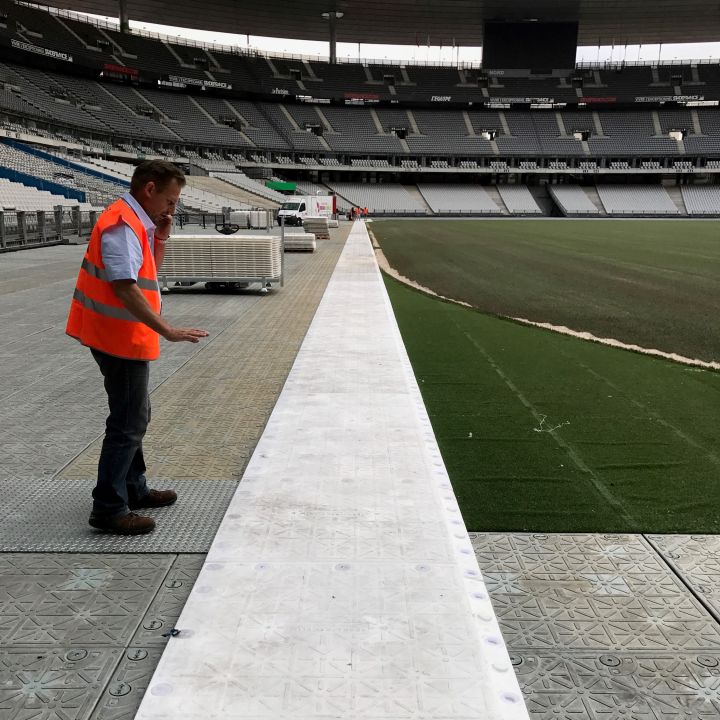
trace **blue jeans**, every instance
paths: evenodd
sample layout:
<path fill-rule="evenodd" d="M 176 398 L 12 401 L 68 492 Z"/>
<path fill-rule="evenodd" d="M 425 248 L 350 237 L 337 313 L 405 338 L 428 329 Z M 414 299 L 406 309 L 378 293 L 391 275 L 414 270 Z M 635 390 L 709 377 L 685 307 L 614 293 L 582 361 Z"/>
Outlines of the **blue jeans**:
<path fill-rule="evenodd" d="M 92 515 L 110 518 L 124 515 L 129 512 L 128 504 L 137 502 L 148 493 L 145 474 L 146 470 L 143 454 L 142 441 L 150 420 L 151 412 L 148 390 L 149 372 L 149 362 L 118 358 L 92 349 L 92 354 L 99 366 L 104 379 L 104 386 L 108 396 L 109 414 L 99 462 L 97 484 L 92 494 L 94 500 Z"/>

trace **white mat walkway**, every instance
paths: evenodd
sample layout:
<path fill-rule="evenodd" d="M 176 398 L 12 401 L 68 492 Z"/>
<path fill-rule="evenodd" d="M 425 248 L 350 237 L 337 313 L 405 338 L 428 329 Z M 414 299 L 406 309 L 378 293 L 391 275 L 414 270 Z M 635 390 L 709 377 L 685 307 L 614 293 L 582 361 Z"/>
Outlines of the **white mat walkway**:
<path fill-rule="evenodd" d="M 356 223 L 292 370 L 177 625 L 182 634 L 170 640 L 138 712 L 137 720 L 324 719 L 521 720 L 528 716 L 377 267 L 364 223 Z"/>

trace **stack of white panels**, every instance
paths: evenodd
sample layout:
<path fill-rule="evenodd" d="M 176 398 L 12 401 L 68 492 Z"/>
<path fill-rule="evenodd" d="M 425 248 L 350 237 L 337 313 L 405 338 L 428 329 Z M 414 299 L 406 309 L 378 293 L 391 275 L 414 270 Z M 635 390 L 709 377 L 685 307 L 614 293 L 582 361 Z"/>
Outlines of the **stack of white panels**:
<path fill-rule="evenodd" d="M 286 233 L 284 239 L 284 247 L 286 252 L 314 252 L 316 248 L 316 242 L 315 235 L 311 233 Z"/>
<path fill-rule="evenodd" d="M 167 244 L 163 265 L 160 273 L 161 277 L 179 280 L 194 280 L 223 279 L 228 281 L 241 280 L 279 280 L 281 275 L 281 239 L 276 236 L 215 236 L 200 235 L 196 236 L 176 236 Z"/>
<path fill-rule="evenodd" d="M 339 224 L 337 219 L 330 218 L 329 220 L 328 218 L 328 224 L 329 228 L 338 228 Z"/>
<path fill-rule="evenodd" d="M 329 239 L 329 223 L 328 218 L 319 216 L 317 217 L 305 217 L 303 221 L 303 226 L 306 232 L 314 234 L 317 239 Z"/>
<path fill-rule="evenodd" d="M 229 217 L 229 221 L 230 223 L 239 225 L 242 228 L 246 229 L 250 227 L 250 211 L 231 211 Z"/>
<path fill-rule="evenodd" d="M 251 210 L 248 215 L 250 227 L 262 229 L 267 228 L 269 220 L 271 223 L 271 215 L 265 210 Z"/>

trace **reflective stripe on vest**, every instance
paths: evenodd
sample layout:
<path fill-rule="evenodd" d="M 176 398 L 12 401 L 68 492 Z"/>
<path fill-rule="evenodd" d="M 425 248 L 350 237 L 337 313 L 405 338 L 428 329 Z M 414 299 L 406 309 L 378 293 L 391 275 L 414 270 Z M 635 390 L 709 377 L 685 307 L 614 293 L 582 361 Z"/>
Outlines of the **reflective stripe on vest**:
<path fill-rule="evenodd" d="M 98 302 L 87 297 L 83 292 L 76 288 L 72 297 L 85 307 L 97 313 L 111 318 L 133 322 L 138 320 L 131 312 L 124 308 L 120 308 Z"/>
<path fill-rule="evenodd" d="M 86 258 L 83 258 L 82 267 L 90 276 L 107 282 L 111 282 L 108 277 L 106 270 L 95 265 Z M 158 285 L 156 281 L 138 276 L 136 283 L 139 288 L 152 291 L 158 291 Z"/>

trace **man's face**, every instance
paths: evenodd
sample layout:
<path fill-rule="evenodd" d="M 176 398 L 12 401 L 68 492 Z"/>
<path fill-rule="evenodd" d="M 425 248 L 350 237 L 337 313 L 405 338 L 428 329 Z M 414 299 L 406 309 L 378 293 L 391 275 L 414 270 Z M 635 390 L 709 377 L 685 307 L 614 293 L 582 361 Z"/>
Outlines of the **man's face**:
<path fill-rule="evenodd" d="M 172 179 L 165 187 L 159 188 L 156 183 L 152 181 L 147 183 L 142 189 L 139 201 L 144 210 L 157 226 L 164 220 L 174 215 L 181 192 L 181 188 L 176 180 Z"/>

